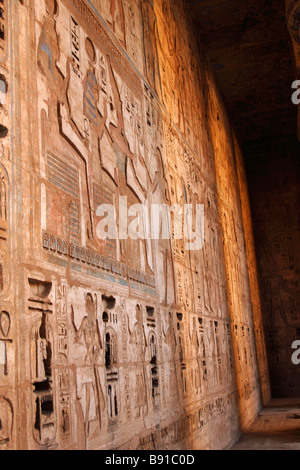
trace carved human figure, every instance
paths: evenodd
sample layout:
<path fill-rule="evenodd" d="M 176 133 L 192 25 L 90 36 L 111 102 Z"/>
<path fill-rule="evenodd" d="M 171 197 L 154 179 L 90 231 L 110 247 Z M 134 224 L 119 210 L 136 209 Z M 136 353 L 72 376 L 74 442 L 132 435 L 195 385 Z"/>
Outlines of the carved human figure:
<path fill-rule="evenodd" d="M 97 108 L 99 96 L 99 88 L 94 66 L 95 66 L 96 54 L 92 41 L 88 38 L 86 38 L 86 49 L 89 60 L 89 67 L 86 73 L 85 77 L 83 81 L 83 113 L 88 120 L 96 127 L 99 122 L 100 118 Z"/>
<path fill-rule="evenodd" d="M 145 69 L 146 76 L 151 87 L 156 93 L 161 100 L 162 97 L 162 92 L 160 71 L 157 48 L 157 44 L 155 39 L 157 26 L 157 22 L 156 17 L 153 6 L 153 0 L 142 0 L 141 5 L 142 16 L 143 22 L 143 41 L 144 47 Z"/>
<path fill-rule="evenodd" d="M 58 119 L 62 135 L 75 147 L 84 164 L 86 188 L 88 210 L 86 216 L 86 232 L 83 239 L 87 236 L 88 241 L 92 244 L 94 232 L 93 227 L 90 180 L 89 176 L 90 156 L 86 140 L 89 133 L 89 125 L 92 114 L 91 111 L 94 105 L 92 100 L 89 109 L 86 101 L 81 104 L 80 108 L 85 110 L 85 114 L 72 112 L 79 106 L 73 104 L 78 98 L 80 91 L 83 94 L 82 80 L 80 74 L 79 65 L 75 63 L 71 51 L 65 51 L 66 56 L 65 65 L 62 60 L 64 70 L 60 69 L 61 50 L 60 52 L 61 43 L 57 29 L 57 15 L 59 14 L 57 0 L 44 0 L 46 8 L 46 17 L 41 29 L 37 54 L 37 60 L 39 68 L 42 73 L 47 79 L 47 84 L 53 95 L 53 99 L 57 100 Z M 92 60 L 90 57 L 90 67 L 84 80 L 85 92 L 95 93 L 95 99 L 97 99 L 98 86 L 95 80 L 93 80 L 93 73 Z M 92 56 L 92 44 L 87 41 L 87 54 Z M 98 112 L 96 108 L 95 115 L 95 122 L 98 117 Z M 74 89 L 77 95 L 74 102 Z M 80 43 L 76 46 L 79 48 Z M 79 41 L 79 36 L 76 40 Z"/>
<path fill-rule="evenodd" d="M 95 363 L 97 359 L 99 353 L 102 348 L 101 340 L 99 332 L 98 323 L 95 310 L 94 301 L 91 294 L 86 294 L 85 301 L 86 315 L 83 319 L 81 325 L 79 329 L 75 335 L 75 341 L 81 343 L 85 344 L 87 352 L 84 359 L 84 363 L 90 365 Z"/>
<path fill-rule="evenodd" d="M 175 303 L 175 281 L 174 266 L 172 256 L 171 233 L 171 227 L 167 226 L 169 238 L 163 239 L 162 236 L 162 224 L 158 228 L 159 239 L 157 242 L 155 253 L 157 274 L 159 281 L 158 285 L 159 293 L 159 300 L 162 305 L 171 305 Z M 171 200 L 170 198 L 168 182 L 165 176 L 165 170 L 161 152 L 159 148 L 157 148 L 154 154 L 156 169 L 154 179 L 151 183 L 152 200 L 152 204 L 157 205 L 165 205 L 169 208 Z M 163 215 L 163 219 L 161 223 L 170 223 L 165 220 Z M 153 219 L 151 224 L 153 230 Z"/>
<path fill-rule="evenodd" d="M 146 339 L 143 322 L 143 316 L 142 309 L 141 305 L 136 305 L 136 322 L 133 329 L 130 339 L 130 344 L 134 344 L 134 350 L 135 360 L 137 365 L 136 370 L 136 399 L 137 417 L 145 416 L 148 412 L 147 407 L 147 385 L 146 381 L 145 360 L 146 343 Z"/>
<path fill-rule="evenodd" d="M 105 20 L 109 25 L 119 41 L 125 46 L 125 29 L 124 14 L 123 9 L 122 0 L 100 0 L 100 10 Z"/>
<path fill-rule="evenodd" d="M 75 327 L 75 342 L 84 345 L 86 349 L 86 353 L 84 357 L 84 365 L 77 370 L 77 396 L 81 404 L 83 410 L 85 435 L 88 439 L 91 428 L 91 423 L 97 421 L 101 428 L 101 410 L 105 405 L 105 401 L 101 385 L 98 367 L 100 363 L 99 354 L 102 348 L 102 346 L 98 324 L 95 304 L 92 296 L 89 292 L 85 297 L 85 306 L 86 314 L 82 320 L 81 324 L 78 330 L 76 328 L 74 318 L 73 323 Z"/>
<path fill-rule="evenodd" d="M 283 291 L 287 291 L 286 283 L 284 281 L 283 277 L 278 275 L 274 276 L 269 276 L 264 279 L 265 289 L 266 294 L 270 300 L 269 319 L 267 325 L 269 328 L 274 329 L 276 326 L 276 314 L 280 313 L 279 314 L 283 321 L 286 326 L 290 326 L 286 314 L 283 296 Z"/>
<path fill-rule="evenodd" d="M 135 314 L 136 312 L 136 322 L 133 328 L 130 339 L 130 344 L 133 344 L 135 348 L 135 353 L 136 361 L 140 363 L 144 362 L 145 358 L 146 339 L 145 334 L 143 322 L 143 318 L 142 309 L 141 305 L 136 305 Z"/>
<path fill-rule="evenodd" d="M 58 8 L 56 0 L 45 0 L 45 3 L 47 15 L 42 27 L 38 47 L 38 54 L 37 58 L 39 67 L 42 72 L 48 79 L 49 86 L 56 94 L 60 102 L 64 102 L 69 78 L 64 79 L 57 66 L 60 57 L 59 42 L 56 27 L 56 22 L 55 18 Z"/>

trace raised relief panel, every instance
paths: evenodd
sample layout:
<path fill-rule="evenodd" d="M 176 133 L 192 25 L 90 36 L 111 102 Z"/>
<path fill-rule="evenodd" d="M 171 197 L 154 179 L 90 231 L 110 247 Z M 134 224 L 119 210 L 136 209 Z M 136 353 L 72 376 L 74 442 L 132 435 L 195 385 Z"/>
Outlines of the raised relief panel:
<path fill-rule="evenodd" d="M 57 5 L 55 1 L 47 3 L 45 8 L 39 41 L 38 53 L 39 79 L 44 89 L 51 98 L 53 106 L 48 108 L 47 132 L 45 132 L 44 152 L 42 164 L 46 169 L 47 179 L 52 184 L 48 186 L 47 197 L 48 213 L 47 220 L 50 232 L 60 237 L 69 238 L 74 241 L 80 241 L 81 237 L 92 237 L 91 200 L 91 189 L 89 185 L 88 171 L 89 159 L 88 139 L 86 137 L 86 119 L 84 113 L 84 84 L 88 82 L 85 77 L 87 67 L 85 58 L 87 54 L 83 49 L 83 32 L 75 18 L 69 15 L 63 4 Z M 68 143 L 61 144 L 62 139 L 49 139 L 58 123 L 60 131 Z M 71 37 L 69 42 L 65 40 L 65 32 L 67 28 Z M 87 204 L 88 210 L 81 214 L 81 204 Z M 68 17 L 68 24 L 62 24 Z M 74 93 L 77 93 L 77 99 L 74 99 Z"/>
<path fill-rule="evenodd" d="M 81 240 L 80 217 L 79 182 L 79 171 L 60 157 L 48 152 L 47 159 L 47 170 L 48 180 L 50 184 L 47 193 L 47 230 L 52 233 L 71 241 L 78 242 Z"/>
<path fill-rule="evenodd" d="M 71 348 L 71 356 L 76 365 L 76 411 L 79 429 L 83 433 L 86 445 L 91 437 L 103 427 L 104 416 L 104 412 L 107 399 L 105 392 L 105 378 L 101 371 L 103 366 L 105 366 L 105 346 L 100 329 L 100 318 L 98 315 L 98 307 L 101 303 L 98 295 L 93 292 L 85 290 L 81 288 L 73 288 L 70 294 L 70 305 L 73 328 Z"/>
<path fill-rule="evenodd" d="M 122 79 L 118 73 L 114 72 L 122 105 L 122 112 L 124 119 L 124 129 L 126 137 L 128 141 L 130 151 L 135 155 L 143 154 L 143 141 L 142 116 L 141 101 L 137 98 L 133 92 Z"/>

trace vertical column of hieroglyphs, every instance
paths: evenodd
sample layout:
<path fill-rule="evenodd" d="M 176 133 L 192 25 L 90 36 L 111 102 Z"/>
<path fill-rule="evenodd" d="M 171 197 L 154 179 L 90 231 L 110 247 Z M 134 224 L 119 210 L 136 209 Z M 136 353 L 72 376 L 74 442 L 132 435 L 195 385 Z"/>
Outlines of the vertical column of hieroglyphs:
<path fill-rule="evenodd" d="M 11 252 L 11 197 L 12 165 L 10 148 L 11 128 L 11 116 L 10 111 L 11 93 L 9 42 L 9 24 L 10 18 L 8 1 L 2 0 L 0 4 L 0 450 L 13 449 L 13 436 L 14 426 L 13 419 L 15 404 L 15 399 L 13 390 L 14 384 L 14 347 L 15 321 L 13 307 L 13 294 L 11 286 L 11 262 L 10 258 Z"/>
<path fill-rule="evenodd" d="M 270 387 L 265 338 L 260 295 L 256 257 L 253 232 L 248 189 L 245 169 L 241 150 L 235 136 L 234 141 L 234 146 L 239 182 L 243 224 L 245 236 L 247 261 L 251 296 L 251 302 L 253 314 L 254 330 L 255 339 L 262 397 L 264 403 L 268 402 L 270 398 Z"/>
<path fill-rule="evenodd" d="M 236 372 L 241 418 L 242 424 L 245 425 L 254 418 L 260 405 L 259 381 L 257 365 L 252 306 L 251 301 L 247 257 L 245 246 L 244 232 L 237 172 L 236 173 L 233 140 L 223 106 L 211 78 L 210 95 L 210 109 L 211 131 L 216 163 L 218 204 L 223 235 L 223 245 L 226 269 L 228 302 L 234 350 L 234 359 Z"/>
<path fill-rule="evenodd" d="M 30 394 L 28 401 L 30 406 L 27 407 L 27 424 L 31 423 L 29 446 L 34 445 L 31 441 L 32 437 L 34 443 L 44 446 L 51 446 L 55 440 L 57 429 L 57 413 L 55 401 L 55 384 L 54 357 L 54 349 L 55 325 L 53 315 L 53 307 L 54 303 L 53 290 L 53 285 L 51 282 L 42 280 L 37 278 L 29 278 L 26 291 L 27 295 L 27 315 L 29 340 L 30 366 L 30 389 L 28 390 Z M 25 359 L 25 354 L 23 354 L 23 362 Z"/>

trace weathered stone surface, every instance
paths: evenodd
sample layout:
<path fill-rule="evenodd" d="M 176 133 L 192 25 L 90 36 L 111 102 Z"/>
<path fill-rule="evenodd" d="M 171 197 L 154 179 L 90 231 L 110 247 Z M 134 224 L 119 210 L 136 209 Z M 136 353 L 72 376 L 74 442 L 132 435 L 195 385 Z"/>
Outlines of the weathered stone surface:
<path fill-rule="evenodd" d="M 0 154 L 0 418 L 0 449 L 221 449 L 235 441 L 242 427 L 254 419 L 268 393 L 265 353 L 249 207 L 242 158 L 204 53 L 198 51 L 197 39 L 182 2 L 138 1 L 30 0 L 14 3 L 14 8 L 5 10 L 6 25 L 11 24 L 10 36 L 5 28 L 2 57 L 5 89 Z M 142 203 L 148 212 L 152 204 L 204 204 L 205 213 L 205 245 L 197 250 L 186 250 L 186 240 L 99 238 L 99 205 L 114 205 L 112 230 L 119 233 L 125 216 L 119 197 L 127 197 L 128 207 Z"/>

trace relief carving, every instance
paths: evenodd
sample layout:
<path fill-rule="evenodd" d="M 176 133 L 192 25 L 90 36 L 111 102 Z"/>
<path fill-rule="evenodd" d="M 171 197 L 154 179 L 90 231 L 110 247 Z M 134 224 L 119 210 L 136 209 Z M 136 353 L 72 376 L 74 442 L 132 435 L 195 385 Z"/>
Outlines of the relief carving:
<path fill-rule="evenodd" d="M 0 450 L 12 450 L 12 443 L 13 421 L 14 416 L 13 411 L 13 407 L 10 401 L 4 397 L 0 395 Z"/>
<path fill-rule="evenodd" d="M 102 388 L 99 367 L 101 364 L 101 356 L 103 348 L 97 316 L 97 299 L 90 291 L 84 295 L 84 304 L 81 305 L 82 299 L 79 300 L 80 304 L 71 307 L 71 313 L 75 332 L 74 339 L 77 353 L 76 356 L 80 357 L 81 364 L 76 368 L 76 379 L 77 385 L 76 389 L 78 404 L 80 406 L 84 421 L 83 426 L 86 441 L 97 429 L 101 429 L 103 416 L 102 413 L 106 403 Z M 83 312 L 78 310 L 75 318 L 75 309 L 83 308 Z"/>
<path fill-rule="evenodd" d="M 186 40 L 189 25 L 183 21 L 180 36 L 177 21 L 183 11 L 177 3 L 118 0 L 42 0 L 35 0 L 36 20 L 39 122 L 42 138 L 39 159 L 43 187 L 41 217 L 42 264 L 51 274 L 51 282 L 30 279 L 28 306 L 31 329 L 30 343 L 32 383 L 33 432 L 37 444 L 44 447 L 73 448 L 114 447 L 151 448 L 186 447 L 205 426 L 228 422 L 237 411 L 232 392 L 234 356 L 230 349 L 230 331 L 226 298 L 226 281 L 220 232 L 213 148 L 209 135 L 205 93 L 208 86 L 206 65 L 197 64 L 192 43 Z M 174 220 L 166 227 L 157 220 L 157 239 L 137 240 L 119 237 L 120 226 L 128 207 L 136 204 L 144 204 L 140 228 L 145 234 L 148 228 L 146 216 L 150 215 L 151 204 L 164 205 L 204 204 L 207 216 L 204 248 L 192 253 L 185 249 L 185 240 L 161 239 L 163 229 L 175 235 Z M 244 311 L 247 298 L 241 298 L 240 293 L 245 290 L 245 272 L 241 255 L 242 245 L 237 211 L 224 205 L 222 219 L 224 232 L 229 233 L 226 245 L 231 301 L 237 317 Z M 247 347 L 248 334 L 237 322 L 235 352 L 239 357 L 240 372 L 253 361 L 253 351 Z M 103 219 L 96 210 L 105 204 L 114 206 L 113 227 L 104 241 L 98 237 L 97 226 Z M 2 342 L 10 337 L 10 321 L 4 314 L 0 319 L 0 366 L 11 368 Z M 0 178 L 0 236 L 4 218 L 8 219 L 8 192 L 2 188 Z M 134 437 L 119 433 L 120 425 L 133 429 L 133 423 L 137 431 Z M 230 174 L 223 177 L 222 183 L 232 198 Z M 119 196 L 128 197 L 127 209 L 118 203 Z M 1 282 L 1 267 L 6 270 L 0 259 L 0 289 L 5 282 L 5 271 Z M 229 162 L 222 162 L 222 171 L 232 170 Z M 253 384 L 249 382 L 243 390 L 248 397 Z"/>
<path fill-rule="evenodd" d="M 8 345 L 13 343 L 13 340 L 8 338 L 10 332 L 11 326 L 11 319 L 9 313 L 3 310 L 0 314 L 0 370 L 4 376 L 7 376 L 11 370 L 9 367 L 8 359 L 8 355 L 7 351 Z"/>

